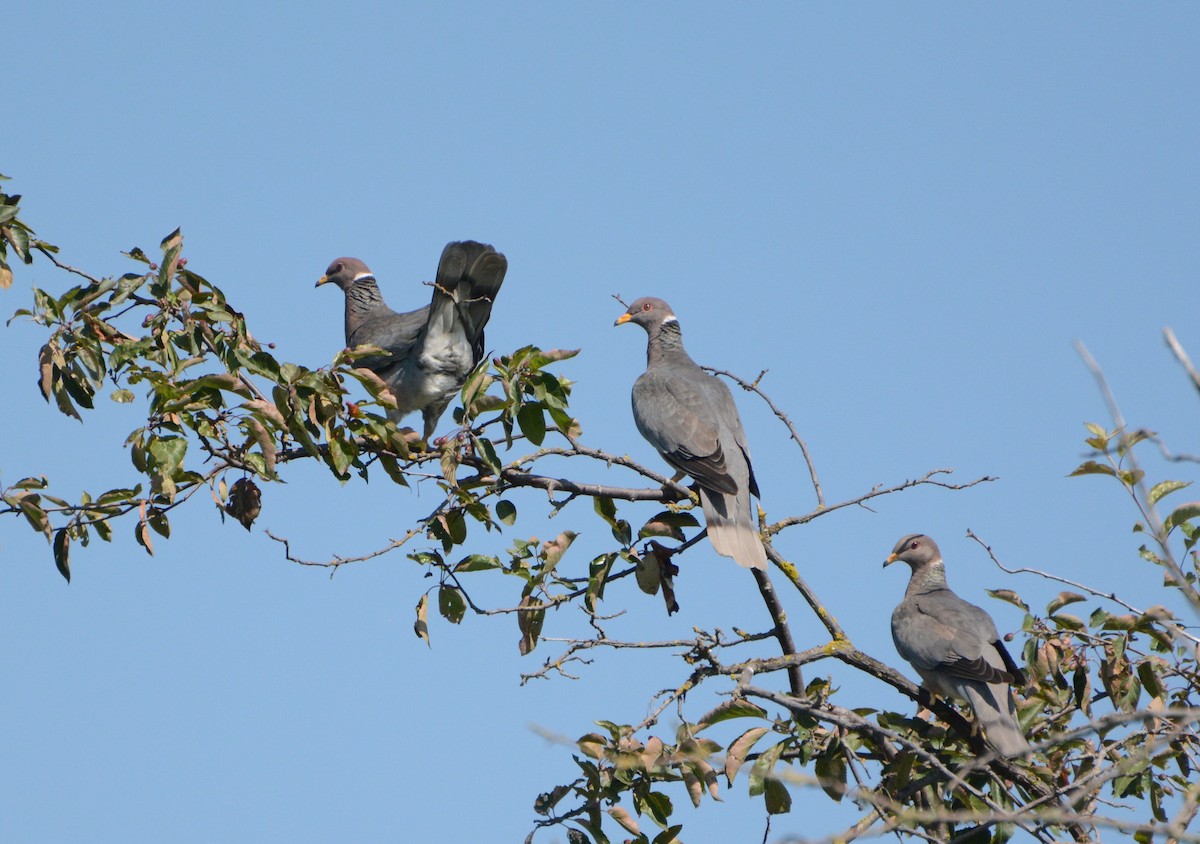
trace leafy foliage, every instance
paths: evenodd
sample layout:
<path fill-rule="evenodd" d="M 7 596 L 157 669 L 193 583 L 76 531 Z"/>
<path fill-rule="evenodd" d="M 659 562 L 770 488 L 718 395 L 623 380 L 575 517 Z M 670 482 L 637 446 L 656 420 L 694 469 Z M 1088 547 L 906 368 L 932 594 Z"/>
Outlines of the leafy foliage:
<path fill-rule="evenodd" d="M 46 537 L 57 571 L 70 580 L 73 545 L 110 540 L 124 521 L 147 553 L 172 534 L 171 514 L 204 488 L 219 512 L 252 529 L 293 462 L 319 461 L 339 484 L 353 480 L 409 486 L 432 475 L 440 492 L 436 506 L 392 544 L 369 555 L 318 563 L 336 568 L 400 549 L 433 577 L 431 589 L 417 597 L 413 632 L 430 644 L 432 606 L 445 624 L 463 624 L 473 616 L 513 616 L 522 655 L 537 651 L 556 608 L 578 606 L 597 634 L 569 641 L 522 678 L 567 677 L 597 649 L 660 648 L 679 654 L 681 676 L 654 683 L 671 688 L 643 721 L 599 720 L 572 748 L 578 776 L 537 797 L 535 829 L 565 825 L 570 841 L 608 842 L 614 833 L 645 844 L 669 844 L 682 834 L 679 805 L 719 802 L 723 789 L 745 787 L 769 815 L 789 813 L 795 791 L 809 788 L 862 809 L 862 819 L 839 838 L 895 831 L 934 840 L 1006 840 L 1016 829 L 1088 840 L 1103 825 L 1146 839 L 1161 833 L 1182 839 L 1196 812 L 1197 635 L 1168 606 L 1132 607 L 1110 591 L 1070 583 L 1039 612 L 1012 589 L 992 593 L 1024 610 L 1022 655 L 1030 685 L 1020 691 L 1019 718 L 1035 747 L 1029 758 L 1006 760 L 989 753 L 963 715 L 945 701 L 929 701 L 905 676 L 857 648 L 789 561 L 767 544 L 780 583 L 803 600 L 823 626 L 827 639 L 798 649 L 776 588 L 764 574 L 755 577 L 775 626 L 760 632 L 697 631 L 694 640 L 625 643 L 608 637 L 598 610 L 624 578 L 673 607 L 674 559 L 701 539 L 693 494 L 629 459 L 586 445 L 570 408 L 571 382 L 557 370 L 577 352 L 526 346 L 482 364 L 464 381 L 452 435 L 429 444 L 386 417 L 396 401 L 380 378 L 354 364 L 372 349 L 344 350 L 326 367 L 312 369 L 277 359 L 217 286 L 188 267 L 179 230 L 164 238 L 154 259 L 136 247 L 126 254 L 134 269 L 116 278 L 96 278 L 63 264 L 18 216 L 18 197 L 0 193 L 0 287 L 12 283 L 9 253 L 28 264 L 39 254 L 82 281 L 60 293 L 35 288 L 31 305 L 16 312 L 47 332 L 37 358 L 39 390 L 57 411 L 80 421 L 103 399 L 145 408 L 145 419 L 126 438 L 135 480 L 71 501 L 53 494 L 47 477 L 27 477 L 0 491 L 0 513 L 14 514 Z M 1135 453 L 1153 435 L 1089 424 L 1087 443 L 1094 453 L 1071 474 L 1110 478 L 1138 510 L 1139 556 L 1164 571 L 1164 588 L 1192 613 L 1200 608 L 1196 587 L 1200 502 L 1181 503 L 1158 515 L 1191 482 L 1168 479 L 1149 485 Z M 932 708 L 934 719 L 855 705 L 826 676 L 803 682 L 800 669 L 830 658 Z M 855 504 L 925 484 L 960 490 L 988 479 L 951 485 L 938 471 L 828 505 L 764 524 L 765 538 Z M 573 508 L 574 526 L 549 539 L 518 538 L 510 531 L 527 507 L 558 514 L 578 499 L 591 500 L 591 513 Z M 483 573 L 504 576 L 515 589 L 508 606 L 483 607 L 471 593 Z M 614 468 L 629 484 L 616 487 L 563 476 L 548 469 L 581 463 Z M 609 548 L 589 559 L 576 549 L 577 529 L 589 518 L 603 526 Z M 699 714 L 686 711 L 687 695 L 703 683 L 726 694 L 726 702 Z M 681 714 L 674 731 L 661 732 L 658 717 L 671 705 Z M 1112 801 L 1131 801 L 1146 811 L 1106 811 Z M 634 502 L 656 502 L 655 514 L 644 520 Z"/>

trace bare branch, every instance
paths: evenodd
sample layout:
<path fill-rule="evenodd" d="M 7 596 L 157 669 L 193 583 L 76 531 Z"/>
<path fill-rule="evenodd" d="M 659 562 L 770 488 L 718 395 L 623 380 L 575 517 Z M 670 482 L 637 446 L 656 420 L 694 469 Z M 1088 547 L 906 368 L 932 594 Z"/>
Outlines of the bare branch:
<path fill-rule="evenodd" d="M 993 552 L 992 548 L 969 528 L 966 533 L 967 538 L 974 540 L 984 549 L 994 564 L 1003 571 L 1009 574 L 1033 574 L 1048 580 L 1070 586 L 1084 591 L 1096 597 L 1112 601 L 1130 612 L 1140 616 L 1145 614 L 1145 612 L 1121 599 L 1113 592 L 1106 592 L 1076 581 L 1037 569 L 1025 567 L 1017 568 L 1008 568 L 999 561 Z M 1200 645 L 1200 637 L 1188 632 L 1181 625 L 1170 625 L 1175 634 Z"/>
<path fill-rule="evenodd" d="M 774 633 L 785 656 L 796 654 L 796 648 L 787 621 L 786 613 L 781 604 L 767 573 L 756 569 L 751 569 L 756 581 L 761 595 L 774 623 Z M 788 665 L 789 688 L 794 697 L 803 697 L 805 688 L 803 677 L 799 664 Z"/>
<path fill-rule="evenodd" d="M 99 284 L 101 280 L 79 269 L 61 262 L 52 251 L 44 247 L 40 242 L 32 245 L 56 266 L 61 269 L 81 277 L 93 284 Z"/>
<path fill-rule="evenodd" d="M 825 507 L 824 496 L 815 467 L 805 442 L 799 435 L 790 418 L 776 406 L 772 399 L 757 386 L 769 370 L 762 370 L 756 379 L 751 383 L 730 372 L 705 366 L 701 368 L 715 375 L 722 375 L 734 381 L 745 390 L 756 393 L 787 428 L 791 437 L 799 446 L 809 471 L 811 480 L 817 499 L 818 509 Z"/>
<path fill-rule="evenodd" d="M 844 632 L 835 618 L 824 606 L 801 576 L 795 565 L 789 561 L 785 560 L 771 544 L 765 543 L 764 546 L 768 557 L 784 575 L 809 605 L 835 641 L 846 639 Z"/>
<path fill-rule="evenodd" d="M 1171 327 L 1165 327 L 1164 332 L 1164 337 L 1169 349 L 1188 375 L 1197 391 L 1200 392 L 1200 374 L 1192 363 L 1184 348 L 1177 339 Z"/>
<path fill-rule="evenodd" d="M 335 555 L 332 559 L 325 561 L 316 561 L 308 560 L 297 557 L 292 554 L 290 542 L 287 538 L 275 536 L 269 529 L 264 531 L 269 538 L 284 545 L 285 557 L 288 561 L 304 566 L 330 568 L 335 571 L 342 565 L 369 560 L 386 554 L 403 546 L 416 535 L 425 531 L 423 527 L 411 529 L 405 534 L 403 538 L 390 540 L 386 546 L 365 554 L 356 556 L 347 556 Z"/>
<path fill-rule="evenodd" d="M 920 485 L 930 485 L 951 490 L 963 490 L 979 484 L 998 480 L 993 476 L 984 476 L 963 484 L 952 484 L 934 480 L 935 476 L 952 474 L 953 470 L 948 468 L 933 469 L 920 478 L 905 481 L 890 487 L 877 486 L 865 494 L 834 504 L 814 510 L 804 515 L 786 518 L 768 526 L 765 530 L 768 536 L 772 536 L 789 527 L 806 523 L 827 513 L 850 506 L 861 505 L 871 499 L 898 492 Z"/>

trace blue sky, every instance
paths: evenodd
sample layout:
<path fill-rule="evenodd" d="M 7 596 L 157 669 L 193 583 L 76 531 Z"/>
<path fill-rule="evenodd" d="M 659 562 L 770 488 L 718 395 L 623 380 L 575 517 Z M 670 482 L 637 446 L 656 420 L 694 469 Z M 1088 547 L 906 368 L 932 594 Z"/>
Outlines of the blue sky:
<path fill-rule="evenodd" d="M 1195 6 L 772 4 L 755 5 L 395 4 L 68 4 L 27 4 L 5 31 L 6 86 L 0 164 L 30 223 L 73 264 L 107 275 L 130 269 L 119 253 L 183 227 L 188 266 L 221 286 L 280 357 L 318 367 L 342 348 L 341 296 L 311 287 L 333 256 L 359 255 L 373 267 L 393 307 L 420 306 L 444 242 L 467 237 L 493 242 L 511 266 L 487 336 L 490 348 L 582 347 L 567 366 L 587 443 L 659 465 L 632 425 L 627 392 L 645 362 L 642 332 L 610 327 L 621 308 L 609 296 L 661 295 L 675 307 L 694 358 L 762 381 L 808 441 L 830 502 L 950 466 L 959 481 L 995 474 L 1000 481 L 962 493 L 917 490 L 795 528 L 778 541 L 864 650 L 897 664 L 886 621 L 906 578 L 878 565 L 899 535 L 920 530 L 940 540 L 955 587 L 1013 630 L 1021 616 L 981 590 L 1012 587 L 1043 602 L 1058 591 L 1034 578 L 1003 576 L 963 534 L 973 528 L 1007 561 L 1123 589 L 1132 602 L 1155 603 L 1158 573 L 1137 560 L 1130 506 L 1102 479 L 1064 477 L 1082 458 L 1083 421 L 1107 421 L 1103 403 L 1071 344 L 1082 339 L 1104 367 L 1132 424 L 1155 428 L 1178 451 L 1196 451 L 1196 398 L 1161 342 L 1167 324 L 1200 357 L 1195 298 L 1200 259 L 1200 10 Z M 597 718 L 638 722 L 654 692 L 687 676 L 674 662 L 605 654 L 577 680 L 517 686 L 550 645 L 521 660 L 511 618 L 433 624 L 432 651 L 411 635 L 412 607 L 429 582 L 399 555 L 326 574 L 288 564 L 260 527 L 291 538 L 308 558 L 374 550 L 432 508 L 435 494 L 336 481 L 303 468 L 274 490 L 252 535 L 197 502 L 149 559 L 125 528 L 111 546 L 76 549 L 70 587 L 59 578 L 43 541 L 14 520 L 3 527 L 0 670 L 7 679 L 0 789 L 0 829 L 9 841 L 520 840 L 529 831 L 533 797 L 574 775 L 569 753 L 530 732 L 531 723 L 575 739 Z M 0 482 L 42 472 L 66 495 L 129 481 L 123 436 L 138 423 L 130 406 L 104 407 L 82 425 L 47 408 L 34 387 L 39 331 L 20 321 L 0 334 L 6 413 L 0 416 Z M 754 628 L 766 623 L 748 576 L 699 548 L 679 581 L 681 613 L 665 620 L 660 602 L 625 589 L 608 597 L 620 634 L 642 638 L 689 636 L 693 625 Z M 738 395 L 769 515 L 806 513 L 815 502 L 797 451 L 765 406 Z M 690 842 L 760 838 L 763 818 L 739 781 L 727 805 L 682 810 Z M 853 814 L 799 793 L 793 815 L 775 819 L 772 835 L 832 833 Z M 6 311 L 28 305 L 30 287 L 63 288 L 66 278 L 43 262 L 18 270 Z M 908 706 L 876 684 L 826 666 L 855 705 Z M 819 626 L 787 595 L 800 646 L 821 642 Z M 580 566 L 604 540 L 594 519 L 580 511 Z"/>

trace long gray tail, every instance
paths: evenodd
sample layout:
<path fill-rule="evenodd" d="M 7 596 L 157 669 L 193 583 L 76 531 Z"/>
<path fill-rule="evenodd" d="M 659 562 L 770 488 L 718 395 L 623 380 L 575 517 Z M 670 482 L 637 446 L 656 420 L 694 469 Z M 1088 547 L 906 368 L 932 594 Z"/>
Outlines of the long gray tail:
<path fill-rule="evenodd" d="M 700 488 L 699 494 L 705 515 L 708 536 L 714 548 L 719 554 L 733 558 L 740 566 L 767 570 L 767 557 L 756 525 L 750 511 L 749 491 L 734 496 Z"/>
<path fill-rule="evenodd" d="M 1017 756 L 1028 750 L 1030 746 L 1018 723 L 1014 700 L 1009 685 L 1005 683 L 971 683 L 965 690 L 986 740 L 998 753 L 1006 757 Z"/>
<path fill-rule="evenodd" d="M 472 241 L 449 242 L 444 249 L 439 263 L 432 305 L 436 319 L 444 319 L 452 312 L 461 323 L 464 334 L 472 346 L 476 363 L 484 354 L 484 329 L 490 317 L 492 307 L 507 271 L 507 259 L 490 245 Z"/>

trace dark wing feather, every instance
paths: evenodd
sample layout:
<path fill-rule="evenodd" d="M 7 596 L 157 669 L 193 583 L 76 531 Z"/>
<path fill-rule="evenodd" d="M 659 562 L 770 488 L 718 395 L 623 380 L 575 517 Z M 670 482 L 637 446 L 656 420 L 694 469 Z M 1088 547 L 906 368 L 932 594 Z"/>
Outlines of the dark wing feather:
<path fill-rule="evenodd" d="M 1013 681 L 1013 676 L 1007 671 L 1003 671 L 992 666 L 982 656 L 975 659 L 969 659 L 962 657 L 940 663 L 936 666 L 936 670 L 942 671 L 952 676 L 968 680 L 974 680 L 989 683 L 1008 683 Z"/>
<path fill-rule="evenodd" d="M 1026 678 L 1022 669 L 1017 665 L 1001 640 L 998 639 L 990 644 L 998 651 L 1010 677 L 1009 682 L 1013 683 L 1019 686 L 1025 686 L 1026 682 Z"/>
<path fill-rule="evenodd" d="M 409 358 L 429 318 L 429 305 L 411 312 L 398 313 L 386 308 L 381 308 L 378 314 L 362 321 L 347 339 L 347 345 L 351 348 L 364 345 L 374 345 L 384 350 L 384 354 L 360 358 L 355 365 L 369 369 L 386 379 L 392 367 Z"/>

